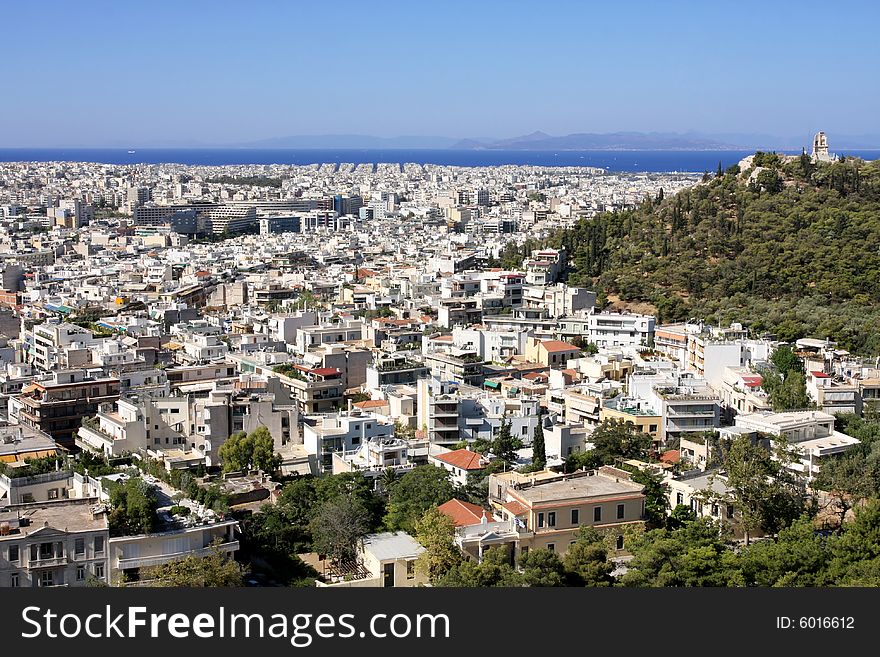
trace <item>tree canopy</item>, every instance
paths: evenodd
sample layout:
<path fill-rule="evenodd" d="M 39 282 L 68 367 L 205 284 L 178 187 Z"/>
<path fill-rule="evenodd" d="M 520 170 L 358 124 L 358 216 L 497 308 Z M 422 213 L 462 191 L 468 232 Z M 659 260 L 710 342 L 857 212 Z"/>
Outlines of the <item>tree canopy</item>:
<path fill-rule="evenodd" d="M 700 317 L 708 321 L 739 321 L 757 333 L 769 332 L 785 342 L 804 337 L 829 338 L 857 354 L 880 355 L 880 250 L 880 163 L 849 158 L 837 163 L 784 162 L 777 154 L 761 154 L 754 165 L 767 167 L 756 185 L 746 184 L 751 171 L 731 171 L 659 201 L 650 198 L 636 209 L 597 215 L 552 235 L 541 245 L 568 250 L 567 283 L 616 294 L 623 302 L 647 302 L 655 305 L 661 322 Z"/>

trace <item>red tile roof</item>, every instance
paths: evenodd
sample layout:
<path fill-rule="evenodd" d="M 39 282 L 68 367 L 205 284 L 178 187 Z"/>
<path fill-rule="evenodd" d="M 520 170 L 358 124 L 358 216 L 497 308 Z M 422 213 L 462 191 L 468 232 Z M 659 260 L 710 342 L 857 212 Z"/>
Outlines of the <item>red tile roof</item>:
<path fill-rule="evenodd" d="M 388 400 L 368 400 L 364 401 L 353 403 L 353 406 L 359 408 L 363 409 L 372 408 L 377 408 L 390 405 L 389 404 Z"/>
<path fill-rule="evenodd" d="M 456 527 L 480 524 L 482 517 L 485 512 L 483 508 L 477 505 L 454 498 L 436 508 L 441 512 L 452 519 Z"/>
<path fill-rule="evenodd" d="M 435 456 L 434 458 L 443 462 L 464 470 L 477 470 L 482 469 L 483 465 L 481 465 L 482 455 L 467 449 L 458 449 L 450 452 Z"/>
<path fill-rule="evenodd" d="M 309 370 L 312 373 L 319 376 L 327 376 L 341 374 L 340 370 L 336 368 L 317 368 Z"/>
<path fill-rule="evenodd" d="M 518 516 L 528 511 L 528 507 L 517 501 L 510 501 L 502 504 L 502 508 L 503 507 L 515 516 Z"/>
<path fill-rule="evenodd" d="M 663 453 L 660 458 L 660 461 L 666 463 L 676 463 L 680 462 L 680 450 L 669 450 Z"/>
<path fill-rule="evenodd" d="M 568 342 L 555 340 L 549 340 L 541 343 L 545 350 L 549 352 L 574 351 L 578 351 L 578 348 Z"/>

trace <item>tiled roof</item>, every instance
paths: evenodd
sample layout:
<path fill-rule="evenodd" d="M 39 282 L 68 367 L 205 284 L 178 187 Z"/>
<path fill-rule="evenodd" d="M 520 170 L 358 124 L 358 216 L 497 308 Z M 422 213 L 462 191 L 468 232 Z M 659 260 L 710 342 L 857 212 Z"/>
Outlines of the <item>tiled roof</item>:
<path fill-rule="evenodd" d="M 438 510 L 452 519 L 456 527 L 479 524 L 484 513 L 484 509 L 478 505 L 466 502 L 454 498 L 439 506 Z"/>
<path fill-rule="evenodd" d="M 545 350 L 549 352 L 570 351 L 577 351 L 578 348 L 567 342 L 555 340 L 550 340 L 541 343 Z"/>
<path fill-rule="evenodd" d="M 477 470 L 482 469 L 481 461 L 483 457 L 479 454 L 466 449 L 461 449 L 435 456 L 436 459 L 453 466 L 465 470 Z"/>

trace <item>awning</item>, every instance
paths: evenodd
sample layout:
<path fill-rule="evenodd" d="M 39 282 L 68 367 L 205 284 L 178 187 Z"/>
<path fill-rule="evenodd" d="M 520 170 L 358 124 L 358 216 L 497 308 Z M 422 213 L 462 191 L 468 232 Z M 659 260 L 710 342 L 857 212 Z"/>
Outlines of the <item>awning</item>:
<path fill-rule="evenodd" d="M 500 385 L 497 381 L 486 380 L 484 383 L 485 386 L 491 388 L 496 389 L 500 387 Z"/>

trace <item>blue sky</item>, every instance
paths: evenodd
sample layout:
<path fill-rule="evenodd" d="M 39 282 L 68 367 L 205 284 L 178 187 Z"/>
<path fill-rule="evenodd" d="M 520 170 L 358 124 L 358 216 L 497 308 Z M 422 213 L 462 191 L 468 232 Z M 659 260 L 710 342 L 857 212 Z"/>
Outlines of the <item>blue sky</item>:
<path fill-rule="evenodd" d="M 249 0 L 56 1 L 4 2 L 2 72 L 4 100 L 0 105 L 0 147 L 172 143 L 209 145 L 301 134 L 429 135 L 505 137 L 541 130 L 549 133 L 635 131 L 757 132 L 784 135 L 806 135 L 821 129 L 834 134 L 880 133 L 879 2 L 741 1 L 735 2 L 526 2 L 341 0 L 314 2 Z"/>

